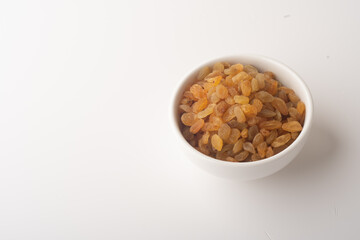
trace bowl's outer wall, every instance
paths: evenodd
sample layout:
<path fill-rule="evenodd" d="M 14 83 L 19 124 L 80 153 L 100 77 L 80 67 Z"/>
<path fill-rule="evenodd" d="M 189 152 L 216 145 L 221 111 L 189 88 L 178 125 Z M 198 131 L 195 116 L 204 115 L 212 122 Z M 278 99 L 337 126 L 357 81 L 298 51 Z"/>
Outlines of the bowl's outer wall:
<path fill-rule="evenodd" d="M 209 161 L 205 161 L 196 154 L 190 151 L 186 151 L 186 156 L 190 159 L 199 167 L 207 172 L 219 177 L 244 181 L 252 180 L 262 178 L 270 175 L 280 170 L 290 163 L 300 152 L 304 145 L 305 141 L 301 141 L 295 149 L 284 156 L 280 158 L 275 161 L 266 161 L 262 164 L 256 165 L 252 165 L 244 163 L 237 163 L 233 165 L 220 165 L 215 162 Z"/>

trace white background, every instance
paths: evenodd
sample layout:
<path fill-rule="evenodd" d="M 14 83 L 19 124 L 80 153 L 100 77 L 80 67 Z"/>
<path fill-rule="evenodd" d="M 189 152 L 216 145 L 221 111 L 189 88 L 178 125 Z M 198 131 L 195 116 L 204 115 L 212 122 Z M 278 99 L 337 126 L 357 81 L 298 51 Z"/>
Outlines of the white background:
<path fill-rule="evenodd" d="M 360 206 L 359 86 L 360 26 L 359 1 L 101 1 L 0 1 L 0 240 L 115 239 L 254 239 L 260 240 L 313 239 L 357 239 L 359 234 Z M 313 94 L 315 109 L 314 123 L 312 133 L 303 151 L 289 166 L 272 176 L 252 182 L 244 183 L 220 179 L 205 173 L 188 161 L 175 143 L 170 127 L 168 109 L 174 87 L 186 72 L 204 61 L 220 56 L 245 52 L 266 55 L 286 63 L 303 77 Z"/>

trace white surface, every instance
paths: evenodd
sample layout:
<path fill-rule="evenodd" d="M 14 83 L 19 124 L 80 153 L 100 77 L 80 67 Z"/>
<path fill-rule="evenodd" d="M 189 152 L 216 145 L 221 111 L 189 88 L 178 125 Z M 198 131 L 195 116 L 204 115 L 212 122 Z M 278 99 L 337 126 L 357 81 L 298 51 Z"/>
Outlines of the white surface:
<path fill-rule="evenodd" d="M 161 2 L 137 1 L 1 1 L 0 8 L 0 239 L 236 239 L 355 239 L 358 235 L 360 203 L 359 118 L 359 86 L 360 24 L 359 1 L 165 1 Z M 313 94 L 315 106 L 313 132 L 302 153 L 287 167 L 271 177 L 248 183 L 240 183 L 219 179 L 201 171 L 188 160 L 174 143 L 167 112 L 171 92 L 181 76 L 194 66 L 213 57 L 242 52 L 265 54 L 284 62 L 294 69 L 305 79 Z"/>

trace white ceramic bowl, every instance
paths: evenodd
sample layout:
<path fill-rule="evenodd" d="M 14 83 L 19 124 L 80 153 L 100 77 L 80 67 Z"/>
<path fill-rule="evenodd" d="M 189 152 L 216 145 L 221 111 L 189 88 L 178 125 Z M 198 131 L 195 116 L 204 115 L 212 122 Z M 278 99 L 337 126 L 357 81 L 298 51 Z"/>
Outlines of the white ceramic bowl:
<path fill-rule="evenodd" d="M 179 146 L 183 149 L 184 153 L 197 165 L 204 170 L 217 176 L 234 179 L 245 180 L 251 180 L 266 177 L 278 171 L 283 168 L 293 160 L 299 153 L 303 147 L 309 134 L 312 122 L 313 112 L 313 101 L 309 90 L 305 83 L 295 72 L 285 65 L 275 60 L 263 56 L 243 54 L 244 55 L 238 55 L 218 58 L 207 62 L 198 66 L 187 74 L 181 81 L 174 94 L 171 107 L 171 120 Z M 268 71 L 272 71 L 276 77 L 283 85 L 293 89 L 300 98 L 306 104 L 306 115 L 303 129 L 297 139 L 291 145 L 281 152 L 269 158 L 253 162 L 230 162 L 218 160 L 203 154 L 192 147 L 184 138 L 180 130 L 179 110 L 178 106 L 182 95 L 185 90 L 194 80 L 201 68 L 205 66 L 212 66 L 215 62 L 225 61 L 231 63 L 241 63 L 244 65 L 249 64 L 258 68 L 261 72 Z"/>

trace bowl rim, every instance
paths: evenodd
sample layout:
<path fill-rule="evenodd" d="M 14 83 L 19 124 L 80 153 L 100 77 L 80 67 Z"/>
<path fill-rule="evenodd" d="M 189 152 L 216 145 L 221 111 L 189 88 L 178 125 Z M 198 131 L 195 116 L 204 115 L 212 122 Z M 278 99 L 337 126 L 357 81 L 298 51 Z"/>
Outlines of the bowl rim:
<path fill-rule="evenodd" d="M 237 167 L 240 166 L 253 166 L 272 162 L 286 155 L 291 151 L 306 137 L 307 133 L 311 128 L 313 116 L 313 99 L 310 91 L 304 80 L 291 68 L 285 64 L 279 61 L 267 56 L 256 54 L 244 54 L 227 55 L 215 58 L 205 61 L 193 68 L 185 74 L 177 84 L 172 95 L 170 110 L 170 116 L 173 128 L 176 134 L 182 143 L 187 149 L 206 161 L 210 161 L 216 164 L 219 164 Z M 230 162 L 217 159 L 204 154 L 197 150 L 189 144 L 183 136 L 177 123 L 178 123 L 179 119 L 177 119 L 179 102 L 177 100 L 179 94 L 183 94 L 180 91 L 186 83 L 191 75 L 198 71 L 203 67 L 217 61 L 227 61 L 227 59 L 233 59 L 235 58 L 248 58 L 257 59 L 277 65 L 285 70 L 292 75 L 292 79 L 299 82 L 305 93 L 308 104 L 306 104 L 306 114 L 303 128 L 299 135 L 294 142 L 282 151 L 273 156 L 256 161 L 244 162 Z"/>

